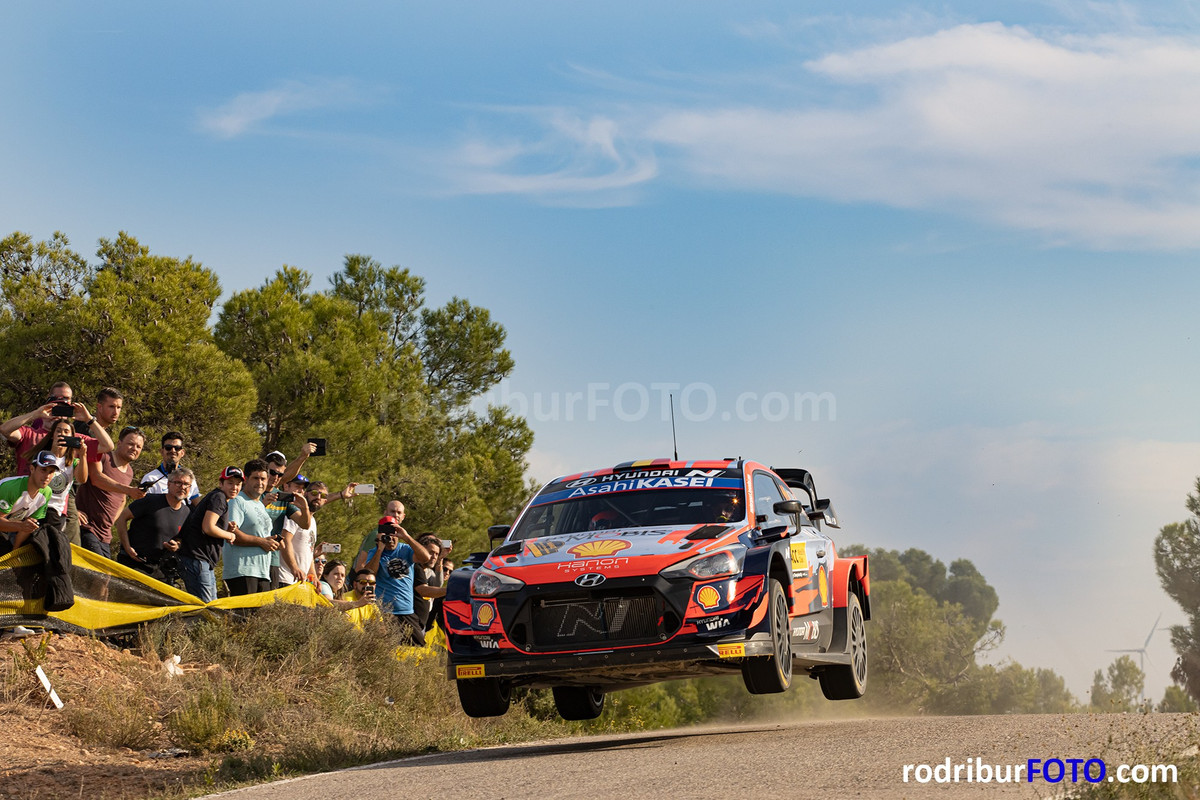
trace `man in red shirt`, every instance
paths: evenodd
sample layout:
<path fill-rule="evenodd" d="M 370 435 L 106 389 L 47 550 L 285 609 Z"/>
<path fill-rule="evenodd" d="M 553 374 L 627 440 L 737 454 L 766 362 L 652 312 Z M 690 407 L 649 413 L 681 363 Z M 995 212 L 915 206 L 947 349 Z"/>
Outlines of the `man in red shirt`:
<path fill-rule="evenodd" d="M 141 455 L 146 435 L 139 429 L 129 425 L 121 433 L 114 451 L 102 457 L 97 468 L 89 471 L 88 482 L 77 489 L 77 502 L 79 510 L 87 519 L 81 526 L 82 547 L 111 559 L 112 526 L 124 508 L 127 498 L 140 499 L 146 494 L 134 484 L 135 475 L 132 464 Z"/>

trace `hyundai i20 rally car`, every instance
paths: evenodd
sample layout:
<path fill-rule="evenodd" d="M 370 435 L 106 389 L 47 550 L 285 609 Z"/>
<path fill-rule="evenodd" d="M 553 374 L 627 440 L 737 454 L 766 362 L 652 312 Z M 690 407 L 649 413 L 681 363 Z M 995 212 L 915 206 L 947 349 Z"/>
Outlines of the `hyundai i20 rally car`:
<path fill-rule="evenodd" d="M 811 475 L 803 469 L 774 469 L 744 460 L 696 461 L 653 460 L 560 477 L 543 487 L 511 525 L 489 529 L 497 548 L 474 557 L 449 577 L 442 615 L 449 648 L 448 676 L 455 680 L 464 712 L 477 718 L 506 712 L 514 686 L 551 687 L 558 712 L 566 719 L 592 719 L 601 713 L 606 692 L 667 680 L 740 672 L 750 693 L 785 692 L 798 670 L 818 679 L 827 699 L 854 699 L 864 694 L 868 664 L 864 622 L 870 618 L 867 556 L 840 557 L 825 530 L 839 525 L 829 500 L 818 498 Z"/>

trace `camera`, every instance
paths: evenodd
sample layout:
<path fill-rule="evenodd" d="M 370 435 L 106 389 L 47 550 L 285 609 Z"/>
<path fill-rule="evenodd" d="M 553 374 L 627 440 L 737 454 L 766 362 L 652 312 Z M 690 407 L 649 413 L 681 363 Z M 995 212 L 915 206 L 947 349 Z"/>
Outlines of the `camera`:
<path fill-rule="evenodd" d="M 79 436 L 66 436 L 60 438 L 65 446 L 70 449 L 76 449 L 83 446 L 83 439 Z"/>

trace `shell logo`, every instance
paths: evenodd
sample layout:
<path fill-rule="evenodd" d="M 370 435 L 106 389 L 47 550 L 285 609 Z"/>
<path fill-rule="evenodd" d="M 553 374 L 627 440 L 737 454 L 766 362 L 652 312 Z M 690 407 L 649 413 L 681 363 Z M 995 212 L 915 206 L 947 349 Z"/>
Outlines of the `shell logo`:
<path fill-rule="evenodd" d="M 696 599 L 699 605 L 705 609 L 712 609 L 720 604 L 720 594 L 713 586 L 705 586 L 698 591 Z"/>
<path fill-rule="evenodd" d="M 578 559 L 606 557 L 627 549 L 631 546 L 627 540 L 605 539 L 586 542 L 571 548 L 567 551 Z"/>
<path fill-rule="evenodd" d="M 495 610 L 493 606 L 487 602 L 478 606 L 476 614 L 476 625 L 483 627 L 489 627 L 495 616 Z"/>
<path fill-rule="evenodd" d="M 829 589 L 826 571 L 823 567 L 819 572 L 818 581 L 818 588 L 822 607 L 828 606 Z"/>

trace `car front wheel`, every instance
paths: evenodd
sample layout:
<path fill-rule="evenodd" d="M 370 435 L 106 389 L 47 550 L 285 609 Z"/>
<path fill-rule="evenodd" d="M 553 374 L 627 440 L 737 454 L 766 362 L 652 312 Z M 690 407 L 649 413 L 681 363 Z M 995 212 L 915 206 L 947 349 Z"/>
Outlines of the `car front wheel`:
<path fill-rule="evenodd" d="M 769 592 L 769 613 L 772 642 L 772 654 L 767 657 L 747 658 L 742 666 L 743 680 L 749 692 L 753 694 L 763 694 L 784 692 L 790 687 L 792 679 L 792 659 L 789 610 L 786 595 L 780 581 L 771 578 Z"/>
<path fill-rule="evenodd" d="M 468 716 L 477 718 L 503 716 L 509 708 L 511 696 L 511 686 L 497 678 L 474 678 L 456 680 L 461 707 Z"/>

